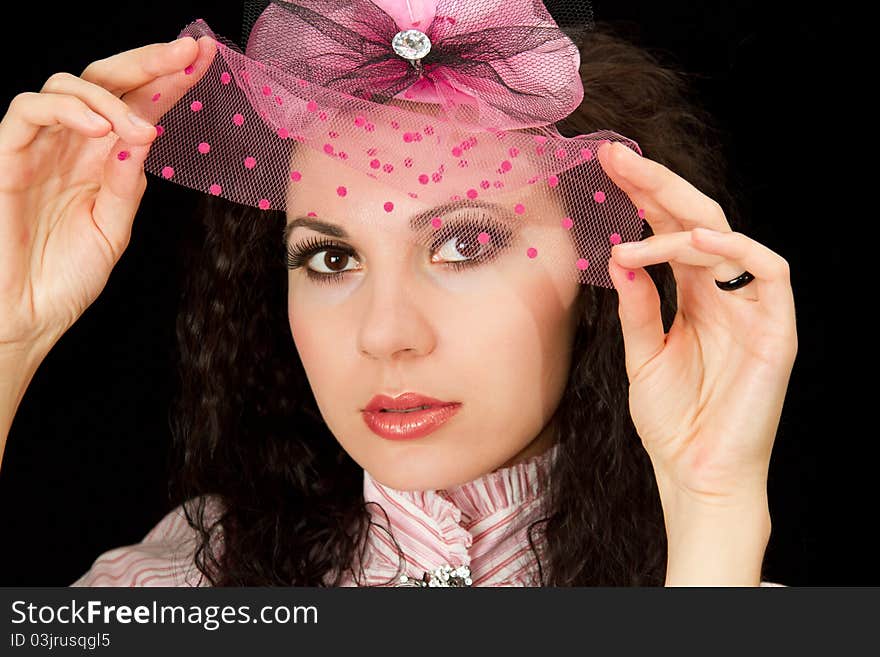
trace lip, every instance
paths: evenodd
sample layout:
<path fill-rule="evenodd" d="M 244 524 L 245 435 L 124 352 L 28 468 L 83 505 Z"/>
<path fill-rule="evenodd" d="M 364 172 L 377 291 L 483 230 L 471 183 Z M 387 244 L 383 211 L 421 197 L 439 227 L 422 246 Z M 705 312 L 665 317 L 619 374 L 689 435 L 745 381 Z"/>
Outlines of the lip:
<path fill-rule="evenodd" d="M 386 409 L 402 410 L 419 406 L 425 406 L 438 407 L 447 406 L 456 403 L 437 399 L 413 392 L 405 392 L 393 398 L 387 395 L 381 394 L 374 396 L 363 410 L 366 411 L 378 411 Z"/>
<path fill-rule="evenodd" d="M 407 413 L 400 413 L 363 410 L 362 416 L 367 427 L 380 437 L 392 440 L 408 440 L 422 437 L 434 431 L 456 414 L 461 407 L 461 403 L 448 403 L 442 406 L 435 406 L 424 410 Z"/>

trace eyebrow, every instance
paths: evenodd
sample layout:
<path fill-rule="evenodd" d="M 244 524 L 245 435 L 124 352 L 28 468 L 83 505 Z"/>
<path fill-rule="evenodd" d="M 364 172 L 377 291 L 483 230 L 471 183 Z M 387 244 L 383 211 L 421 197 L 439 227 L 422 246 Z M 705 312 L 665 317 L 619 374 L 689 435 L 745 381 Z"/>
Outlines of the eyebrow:
<path fill-rule="evenodd" d="M 466 200 L 450 201 L 415 215 L 409 222 L 410 228 L 413 232 L 419 231 L 436 216 L 441 215 L 449 211 L 464 208 L 478 208 L 490 210 L 509 216 L 509 212 L 500 204 L 477 200 Z M 290 221 L 285 227 L 283 233 L 283 243 L 287 245 L 291 232 L 298 227 L 307 228 L 326 235 L 342 239 L 351 239 L 346 230 L 339 225 L 319 220 L 313 217 L 305 216 L 299 216 Z"/>

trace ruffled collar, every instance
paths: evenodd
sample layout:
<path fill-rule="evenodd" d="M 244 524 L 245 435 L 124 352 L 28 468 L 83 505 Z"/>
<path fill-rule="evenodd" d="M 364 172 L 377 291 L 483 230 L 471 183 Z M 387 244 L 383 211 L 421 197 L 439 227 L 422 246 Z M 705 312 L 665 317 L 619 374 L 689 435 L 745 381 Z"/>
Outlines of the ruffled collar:
<path fill-rule="evenodd" d="M 454 488 L 422 491 L 401 491 L 381 484 L 364 470 L 364 499 L 372 519 L 363 562 L 367 585 L 399 585 L 399 573 L 417 579 L 443 565 L 469 567 L 473 586 L 537 586 L 537 564 L 527 536 L 529 525 L 543 516 L 542 504 L 553 460 L 560 449 L 556 443 L 548 450 L 514 465 L 498 469 Z M 343 585 L 356 586 L 350 576 Z M 403 571 L 397 571 L 402 559 Z M 397 541 L 399 552 L 391 536 Z"/>

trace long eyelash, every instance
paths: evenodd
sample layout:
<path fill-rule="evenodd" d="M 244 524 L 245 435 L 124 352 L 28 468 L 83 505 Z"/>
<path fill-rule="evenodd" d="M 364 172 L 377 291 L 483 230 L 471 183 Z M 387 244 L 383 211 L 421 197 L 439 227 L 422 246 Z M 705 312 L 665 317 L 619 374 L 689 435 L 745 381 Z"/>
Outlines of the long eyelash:
<path fill-rule="evenodd" d="M 352 256 L 356 255 L 349 247 L 340 243 L 330 240 L 313 237 L 304 242 L 293 246 L 288 245 L 286 264 L 289 269 L 295 269 L 304 266 L 313 255 L 321 250 L 330 249 L 342 252 L 348 255 Z"/>
<path fill-rule="evenodd" d="M 304 242 L 293 246 L 288 245 L 287 249 L 286 266 L 290 271 L 304 266 L 308 279 L 320 284 L 337 282 L 346 272 L 339 272 L 332 274 L 324 274 L 315 272 L 305 265 L 317 253 L 323 250 L 336 250 L 352 257 L 357 254 L 346 245 L 330 240 L 312 237 Z"/>
<path fill-rule="evenodd" d="M 481 221 L 467 221 L 457 220 L 444 225 L 431 245 L 432 252 L 438 247 L 459 234 L 462 229 L 477 228 L 492 235 L 492 249 L 487 255 L 465 260 L 440 263 L 456 271 L 480 265 L 494 258 L 498 252 L 508 245 L 509 233 L 495 227 L 494 223 L 485 221 L 485 214 L 475 213 L 465 213 L 463 217 L 472 217 Z M 334 250 L 352 257 L 358 255 L 351 248 L 334 240 L 312 237 L 304 242 L 287 248 L 286 266 L 291 270 L 304 267 L 315 254 L 325 250 Z M 328 274 L 315 272 L 306 266 L 305 271 L 310 280 L 321 284 L 338 282 L 344 275 L 345 271 Z"/>

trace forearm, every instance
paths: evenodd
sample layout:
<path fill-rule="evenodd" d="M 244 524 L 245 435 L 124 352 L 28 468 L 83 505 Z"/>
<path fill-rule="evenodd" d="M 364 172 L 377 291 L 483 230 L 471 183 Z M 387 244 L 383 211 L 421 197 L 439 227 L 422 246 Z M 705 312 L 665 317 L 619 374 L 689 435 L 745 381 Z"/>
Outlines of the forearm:
<path fill-rule="evenodd" d="M 765 496 L 758 496 L 757 500 L 746 502 L 739 506 L 708 507 L 700 505 L 678 504 L 672 521 L 667 521 L 668 556 L 667 561 L 666 586 L 760 586 L 761 570 L 771 529 L 770 517 Z"/>
<path fill-rule="evenodd" d="M 32 379 L 42 360 L 36 350 L 23 347 L 4 347 L 0 352 L 0 466 L 1 466 L 7 438 L 14 417 L 20 403 Z"/>

